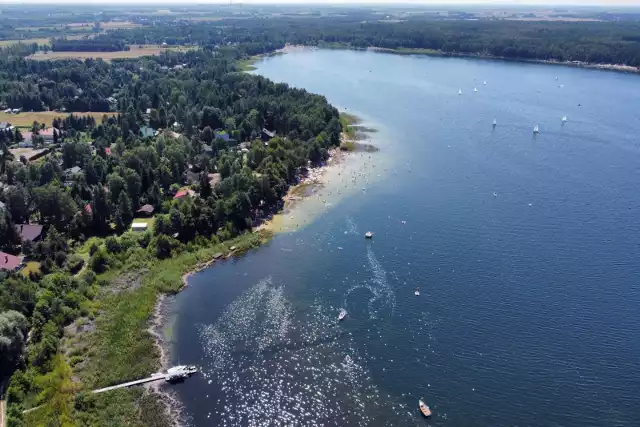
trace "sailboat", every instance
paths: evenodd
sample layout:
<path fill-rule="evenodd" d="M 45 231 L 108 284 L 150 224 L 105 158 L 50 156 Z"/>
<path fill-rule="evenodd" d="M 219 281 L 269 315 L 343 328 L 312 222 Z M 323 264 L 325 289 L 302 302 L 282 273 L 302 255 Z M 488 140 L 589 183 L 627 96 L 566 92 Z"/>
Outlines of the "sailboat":
<path fill-rule="evenodd" d="M 534 135 L 535 134 L 539 134 L 539 126 L 536 124 L 533 130 Z"/>
<path fill-rule="evenodd" d="M 487 81 L 485 81 L 484 80 L 483 85 L 487 85 Z"/>
<path fill-rule="evenodd" d="M 562 122 L 563 124 L 567 122 L 568 120 L 567 116 L 563 116 L 562 118 Z"/>
<path fill-rule="evenodd" d="M 477 88 L 474 88 L 473 92 L 474 90 L 474 92 L 478 92 Z"/>
<path fill-rule="evenodd" d="M 494 118 L 492 125 L 494 128 L 497 126 L 497 120 Z"/>
<path fill-rule="evenodd" d="M 458 95 L 462 95 L 462 90 L 460 89 L 459 88 Z"/>

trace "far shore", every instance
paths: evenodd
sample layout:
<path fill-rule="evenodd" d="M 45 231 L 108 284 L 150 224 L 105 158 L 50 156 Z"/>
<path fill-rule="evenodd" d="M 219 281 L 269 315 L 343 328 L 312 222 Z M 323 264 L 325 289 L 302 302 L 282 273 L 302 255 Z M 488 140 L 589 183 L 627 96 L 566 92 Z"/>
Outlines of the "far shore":
<path fill-rule="evenodd" d="M 403 55 L 417 55 L 447 57 L 469 58 L 493 60 L 499 60 L 513 62 L 532 63 L 564 66 L 580 68 L 585 68 L 636 74 L 640 72 L 640 67 L 621 64 L 611 64 L 593 63 L 578 61 L 564 61 L 522 58 L 514 58 L 475 53 L 468 53 L 446 52 L 434 49 L 420 48 L 386 48 L 373 46 L 366 48 L 360 48 L 341 43 L 330 43 L 316 46 L 294 45 L 288 45 L 283 48 L 275 52 L 280 53 L 288 53 L 311 48 L 334 49 L 338 49 L 376 52 Z"/>

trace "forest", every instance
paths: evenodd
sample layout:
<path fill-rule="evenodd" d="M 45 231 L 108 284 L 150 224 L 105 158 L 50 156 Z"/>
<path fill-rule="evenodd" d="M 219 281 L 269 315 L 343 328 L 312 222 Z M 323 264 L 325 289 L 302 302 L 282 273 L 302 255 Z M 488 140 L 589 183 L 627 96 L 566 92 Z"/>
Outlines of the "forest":
<path fill-rule="evenodd" d="M 234 59 L 203 50 L 122 61 L 56 61 L 38 62 L 13 57 L 2 64 L 3 86 L 10 94 L 5 100 L 9 105 L 71 106 L 80 101 L 93 108 L 108 110 L 108 106 L 99 103 L 112 94 L 117 100 L 118 116 L 106 117 L 101 121 L 78 115 L 61 116 L 52 125 L 61 132 L 53 153 L 33 163 L 13 156 L 8 148 L 18 140 L 12 132 L 0 138 L 0 202 L 0 240 L 4 253 L 19 254 L 40 267 L 36 271 L 5 273 L 0 285 L 0 332 L 9 345 L 2 349 L 2 375 L 6 377 L 15 369 L 8 390 L 10 427 L 24 425 L 21 409 L 48 401 L 43 396 L 52 391 L 42 384 L 57 369 L 66 369 L 60 355 L 65 328 L 78 318 L 94 315 L 93 302 L 106 284 L 98 278 L 135 257 L 152 263 L 215 245 L 246 233 L 267 216 L 277 211 L 287 190 L 309 166 L 321 164 L 327 157 L 329 149 L 338 145 L 341 128 L 337 110 L 322 97 L 235 70 Z M 140 207 L 153 210 L 153 228 L 143 233 L 129 231 Z M 46 233 L 40 241 L 20 240 L 20 224 L 39 224 Z M 182 68 L 166 71 L 179 63 Z M 26 328 L 31 339 L 26 343 Z"/>
<path fill-rule="evenodd" d="M 150 28 L 116 31 L 105 36 L 125 40 L 131 44 L 150 42 L 154 43 L 183 44 L 197 43 L 203 45 L 223 46 L 229 43 L 239 43 L 244 51 L 251 54 L 268 52 L 287 43 L 310 45 L 337 44 L 347 47 L 361 48 L 374 47 L 391 48 L 428 49 L 450 54 L 481 55 L 515 59 L 569 61 L 640 66 L 640 22 L 634 21 L 614 22 L 529 22 L 498 20 L 451 20 L 411 19 L 401 22 L 359 21 L 348 15 L 344 17 L 305 19 L 286 17 L 275 19 L 252 21 L 222 20 L 208 25 L 177 22 L 170 22 Z"/>

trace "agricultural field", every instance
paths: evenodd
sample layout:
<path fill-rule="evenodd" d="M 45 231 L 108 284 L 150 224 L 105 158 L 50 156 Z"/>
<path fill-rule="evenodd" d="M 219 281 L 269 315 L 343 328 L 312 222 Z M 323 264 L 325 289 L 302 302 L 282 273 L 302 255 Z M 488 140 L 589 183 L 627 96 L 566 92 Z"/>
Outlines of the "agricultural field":
<path fill-rule="evenodd" d="M 69 59 L 75 59 L 100 58 L 108 61 L 114 59 L 124 59 L 141 57 L 143 56 L 158 55 L 165 51 L 171 50 L 176 51 L 185 51 L 193 48 L 189 47 L 179 47 L 173 46 L 165 47 L 158 45 L 144 45 L 140 47 L 136 45 L 131 45 L 129 51 L 99 52 L 73 52 L 69 51 L 61 52 L 39 52 L 28 57 L 29 59 L 42 60 Z"/>
<path fill-rule="evenodd" d="M 69 113 L 56 112 L 50 111 L 45 111 L 41 112 L 25 112 L 17 114 L 8 114 L 0 111 L 0 122 L 8 122 L 17 127 L 31 127 L 34 121 L 41 123 L 45 123 L 46 127 L 50 127 L 54 118 L 62 118 L 67 117 Z M 74 112 L 73 115 L 84 116 L 90 115 L 95 118 L 97 122 L 101 122 L 103 115 L 116 115 L 119 113 L 109 112 L 110 113 L 102 112 Z"/>
<path fill-rule="evenodd" d="M 40 45 L 49 44 L 50 42 L 50 38 L 34 38 L 32 39 L 26 39 L 18 40 L 20 39 L 8 40 L 0 40 L 0 48 L 10 46 L 16 44 L 22 43 L 23 44 L 31 44 L 36 43 Z"/>

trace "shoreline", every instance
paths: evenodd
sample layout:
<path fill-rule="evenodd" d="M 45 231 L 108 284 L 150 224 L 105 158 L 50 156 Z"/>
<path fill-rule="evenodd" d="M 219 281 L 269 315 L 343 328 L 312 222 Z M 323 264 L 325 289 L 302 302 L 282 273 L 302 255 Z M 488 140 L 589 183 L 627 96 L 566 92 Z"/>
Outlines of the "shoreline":
<path fill-rule="evenodd" d="M 397 49 L 377 47 L 369 47 L 361 50 L 402 55 L 418 55 L 444 57 L 451 57 L 492 60 L 499 60 L 513 62 L 564 66 L 578 68 L 597 69 L 607 71 L 611 71 L 636 74 L 640 74 L 640 67 L 636 67 L 622 64 L 607 64 L 591 63 L 579 61 L 566 61 L 505 57 L 490 55 L 468 53 L 446 52 L 428 49 L 405 49 L 401 48 Z M 347 46 L 346 49 L 354 49 Z"/>
<path fill-rule="evenodd" d="M 355 47 L 344 44 L 336 43 L 338 44 L 316 45 L 287 45 L 283 48 L 276 50 L 276 54 L 284 54 L 306 49 L 330 49 L 337 50 L 342 49 L 360 51 L 367 51 L 403 55 L 413 55 L 443 57 L 450 57 L 506 61 L 511 62 L 565 66 L 569 67 L 602 70 L 633 74 L 640 74 L 640 67 L 638 67 L 622 64 L 609 64 L 593 63 L 578 61 L 566 61 L 520 58 L 513 58 L 482 54 L 451 52 L 447 52 L 424 48 L 388 48 L 373 46 L 362 48 Z"/>
<path fill-rule="evenodd" d="M 357 149 L 353 151 L 342 148 L 347 143 L 352 143 L 360 145 L 355 138 L 349 138 L 344 131 L 340 139 L 340 146 L 329 149 L 329 157 L 322 165 L 307 169 L 306 174 L 299 179 L 298 183 L 290 187 L 283 199 L 284 204 L 280 211 L 264 221 L 251 232 L 275 234 L 281 232 L 290 231 L 278 226 L 298 203 L 313 196 L 328 183 L 330 171 L 340 167 L 346 159 L 357 153 Z M 160 293 L 155 304 L 152 316 L 147 330 L 152 337 L 157 350 L 161 370 L 169 369 L 170 357 L 170 350 L 168 341 L 163 331 L 169 320 L 170 306 L 172 302 L 169 294 Z M 155 393 L 158 401 L 165 411 L 171 427 L 181 427 L 185 425 L 183 404 L 172 389 L 163 387 L 163 382 L 147 384 L 145 388 L 148 392 Z M 232 245 L 226 252 L 217 253 L 209 260 L 199 263 L 184 273 L 181 277 L 181 286 L 177 293 L 189 286 L 189 277 L 213 265 L 219 260 L 224 260 L 243 252 Z M 356 125 L 359 119 L 351 117 L 349 126 Z"/>

